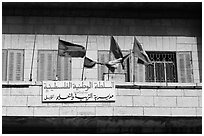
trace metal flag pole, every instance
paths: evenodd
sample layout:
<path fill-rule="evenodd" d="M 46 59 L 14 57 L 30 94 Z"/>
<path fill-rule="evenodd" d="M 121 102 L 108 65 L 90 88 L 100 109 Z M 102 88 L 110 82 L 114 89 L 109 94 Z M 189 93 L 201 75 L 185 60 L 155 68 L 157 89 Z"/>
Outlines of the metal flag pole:
<path fill-rule="evenodd" d="M 84 62 L 86 61 L 85 60 L 87 49 L 88 41 L 88 37 L 87 35 L 86 44 L 86 49 L 84 58 Z M 84 71 L 84 64 L 83 62 L 82 76 L 81 80 L 83 81 Z"/>
<path fill-rule="evenodd" d="M 32 81 L 32 73 L 33 65 L 34 53 L 35 48 L 36 36 L 36 32 L 35 34 L 34 42 L 33 51 L 32 57 L 31 68 L 30 77 L 29 81 Z"/>
<path fill-rule="evenodd" d="M 109 62 L 111 58 L 111 45 L 110 45 L 109 56 Z M 108 80 L 109 82 L 109 77 L 110 71 L 108 67 L 108 69 Z M 110 42 L 111 44 L 111 36 L 110 38 Z"/>

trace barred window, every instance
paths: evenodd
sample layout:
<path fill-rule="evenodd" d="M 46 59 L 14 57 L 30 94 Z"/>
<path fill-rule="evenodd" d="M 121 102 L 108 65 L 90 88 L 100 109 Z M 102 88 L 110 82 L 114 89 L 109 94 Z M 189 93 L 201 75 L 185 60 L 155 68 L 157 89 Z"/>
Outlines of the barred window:
<path fill-rule="evenodd" d="M 150 59 L 153 63 L 153 65 L 149 65 L 145 67 L 145 81 L 148 82 L 178 82 L 177 73 L 176 55 L 176 52 L 147 52 L 148 55 Z"/>

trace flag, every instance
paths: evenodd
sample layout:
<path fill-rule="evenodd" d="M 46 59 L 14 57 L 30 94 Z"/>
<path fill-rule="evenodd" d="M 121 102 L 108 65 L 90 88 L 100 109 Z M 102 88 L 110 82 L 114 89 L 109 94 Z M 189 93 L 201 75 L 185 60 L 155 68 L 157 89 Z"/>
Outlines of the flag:
<path fill-rule="evenodd" d="M 84 62 L 84 67 L 89 68 L 93 68 L 95 66 L 96 62 L 92 60 L 87 57 L 85 57 Z"/>
<path fill-rule="evenodd" d="M 124 61 L 130 54 L 127 55 L 123 57 L 122 51 L 121 50 L 118 44 L 115 40 L 113 36 L 111 36 L 111 43 L 110 50 L 113 54 L 116 59 L 120 59 L 121 58 L 120 62 L 122 66 L 123 70 L 124 68 Z"/>
<path fill-rule="evenodd" d="M 123 58 L 123 55 L 121 50 L 118 44 L 115 40 L 113 36 L 111 36 L 111 41 L 110 50 L 114 55 L 114 56 L 116 59 Z"/>
<path fill-rule="evenodd" d="M 142 46 L 136 38 L 134 38 L 134 44 L 133 49 L 134 57 L 137 57 L 138 59 L 138 63 L 146 65 L 152 64 L 151 61 L 145 51 L 142 47 Z"/>
<path fill-rule="evenodd" d="M 59 39 L 58 50 L 58 54 L 59 56 L 70 57 L 82 57 L 82 59 L 85 55 L 86 51 L 84 47 L 80 45 L 75 44 L 65 41 Z"/>

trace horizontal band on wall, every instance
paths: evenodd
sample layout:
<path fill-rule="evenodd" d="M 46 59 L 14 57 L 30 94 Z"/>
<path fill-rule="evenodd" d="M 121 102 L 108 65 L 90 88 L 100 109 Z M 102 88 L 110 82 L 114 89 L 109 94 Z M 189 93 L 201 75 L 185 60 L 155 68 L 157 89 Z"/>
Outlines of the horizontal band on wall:
<path fill-rule="evenodd" d="M 12 116 L 14 117 L 8 117 L 2 116 L 2 134 L 21 133 L 33 133 L 37 134 L 44 133 L 87 133 L 91 134 L 96 133 L 150 133 L 170 133 L 174 134 L 178 133 L 197 133 L 202 134 L 202 117 L 164 117 L 160 116 L 156 117 L 152 117 L 148 116 L 144 117 L 126 116 L 109 116 L 87 117 L 24 117 L 22 116 L 18 117 Z"/>

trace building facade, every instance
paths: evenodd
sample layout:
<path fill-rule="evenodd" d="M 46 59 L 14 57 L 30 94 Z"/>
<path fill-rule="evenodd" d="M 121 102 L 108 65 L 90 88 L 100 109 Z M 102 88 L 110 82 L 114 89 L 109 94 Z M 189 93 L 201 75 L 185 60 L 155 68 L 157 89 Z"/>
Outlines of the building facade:
<path fill-rule="evenodd" d="M 2 30 L 2 105 L 3 133 L 201 133 L 202 123 L 201 121 L 202 113 L 202 30 L 201 3 L 99 3 L 7 3 L 3 3 Z M 42 102 L 42 81 L 54 81 L 57 77 L 59 81 L 81 81 L 82 75 L 84 58 L 59 57 L 57 53 L 59 39 L 81 45 L 87 47 L 86 56 L 95 61 L 104 62 L 109 61 L 110 39 L 113 36 L 124 54 L 131 54 L 129 58 L 125 61 L 125 70 L 120 65 L 115 72 L 110 74 L 105 66 L 97 65 L 90 69 L 84 68 L 83 81 L 104 81 L 108 80 L 107 75 L 115 82 L 115 88 L 116 100 L 112 102 L 50 102 L 46 103 Z M 132 52 L 135 37 L 140 42 L 154 65 L 148 66 L 137 63 Z"/>

